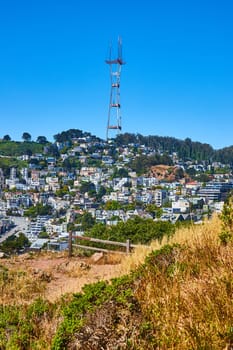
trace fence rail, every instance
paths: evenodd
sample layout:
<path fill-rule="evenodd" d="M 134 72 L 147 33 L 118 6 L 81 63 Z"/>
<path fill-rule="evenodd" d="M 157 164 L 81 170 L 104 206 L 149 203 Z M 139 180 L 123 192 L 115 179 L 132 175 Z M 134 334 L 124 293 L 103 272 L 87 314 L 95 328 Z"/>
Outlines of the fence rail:
<path fill-rule="evenodd" d="M 69 252 L 69 257 L 73 256 L 72 255 L 73 247 L 77 247 L 90 250 L 102 252 L 114 253 L 129 254 L 131 249 L 136 247 L 138 245 L 132 244 L 131 245 L 130 240 L 128 240 L 127 239 L 125 243 L 121 242 L 107 240 L 103 240 L 95 238 L 90 237 L 76 236 L 72 235 L 72 231 L 69 234 L 69 244 L 68 248 Z M 82 245 L 80 244 L 75 244 L 73 243 L 73 239 L 83 240 L 86 241 L 90 242 L 99 243 L 117 246 L 126 248 L 126 251 L 124 252 L 118 250 L 118 251 L 95 247 Z"/>

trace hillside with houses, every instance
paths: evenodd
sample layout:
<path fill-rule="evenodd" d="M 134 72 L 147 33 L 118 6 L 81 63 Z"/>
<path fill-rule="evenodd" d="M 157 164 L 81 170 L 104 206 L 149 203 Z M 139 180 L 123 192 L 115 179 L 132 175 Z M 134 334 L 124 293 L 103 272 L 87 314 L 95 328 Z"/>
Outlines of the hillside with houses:
<path fill-rule="evenodd" d="M 8 230 L 15 234 L 22 233 L 29 241 L 32 248 L 39 249 L 47 242 L 62 242 L 59 249 L 66 247 L 67 237 L 70 230 L 79 235 L 92 235 L 95 231 L 95 226 L 101 224 L 111 228 L 138 217 L 145 220 L 175 223 L 184 222 L 198 224 L 216 212 L 221 212 L 224 201 L 233 187 L 232 163 L 213 160 L 215 151 L 208 145 L 187 140 L 182 141 L 171 138 L 145 137 L 138 135 L 123 134 L 114 139 L 106 141 L 77 129 L 71 129 L 55 135 L 53 143 L 47 141 L 46 137 L 41 136 L 32 142 L 30 134 L 24 133 L 23 142 L 14 142 L 5 136 L 0 142 L 0 208 L 2 241 Z M 196 158 L 194 150 L 198 148 L 199 152 Z M 213 155 L 207 159 L 208 151 Z M 188 147 L 194 151 L 188 151 Z"/>
<path fill-rule="evenodd" d="M 42 136 L 35 142 L 29 138 L 17 143 L 5 138 L 0 143 L 0 255 L 1 259 L 0 270 L 0 349 L 93 349 L 97 350 L 110 349 L 231 349 L 233 344 L 232 329 L 232 231 L 233 200 L 231 193 L 233 185 L 232 166 L 230 162 L 182 157 L 174 147 L 171 153 L 169 143 L 158 146 L 128 139 L 128 143 L 120 142 L 118 138 L 107 142 L 80 130 L 72 129 L 55 135 L 53 144 Z M 70 251 L 70 244 L 76 248 Z"/>

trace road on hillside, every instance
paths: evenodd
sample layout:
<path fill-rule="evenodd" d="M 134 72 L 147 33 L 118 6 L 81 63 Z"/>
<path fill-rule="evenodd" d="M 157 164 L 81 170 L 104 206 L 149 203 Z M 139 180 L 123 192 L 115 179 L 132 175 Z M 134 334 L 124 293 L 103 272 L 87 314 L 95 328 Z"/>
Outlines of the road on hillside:
<path fill-rule="evenodd" d="M 28 222 L 25 217 L 17 217 L 13 216 L 9 218 L 14 222 L 15 226 L 13 228 L 6 232 L 1 236 L 0 237 L 0 243 L 1 243 L 7 239 L 9 237 L 19 232 L 21 232 L 25 233 L 28 226 Z"/>

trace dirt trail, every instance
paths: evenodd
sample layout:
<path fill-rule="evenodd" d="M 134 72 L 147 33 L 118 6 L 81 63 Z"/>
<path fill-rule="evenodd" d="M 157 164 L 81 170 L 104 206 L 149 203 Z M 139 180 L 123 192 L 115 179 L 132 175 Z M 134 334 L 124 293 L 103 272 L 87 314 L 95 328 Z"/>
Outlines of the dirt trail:
<path fill-rule="evenodd" d="M 37 254 L 32 257 L 26 254 L 12 259 L 4 259 L 0 262 L 9 268 L 16 270 L 24 270 L 33 277 L 37 278 L 40 277 L 45 283 L 44 297 L 52 302 L 56 301 L 62 295 L 66 293 L 71 293 L 80 292 L 85 284 L 93 283 L 102 280 L 109 280 L 122 274 L 122 267 L 120 263 L 121 257 L 99 256 L 98 255 L 91 258 L 75 257 L 69 258 L 63 254 Z"/>
<path fill-rule="evenodd" d="M 120 265 L 91 265 L 88 269 L 81 272 L 75 277 L 69 276 L 69 274 L 65 276 L 63 273 L 54 273 L 54 279 L 47 285 L 46 292 L 46 296 L 50 301 L 54 301 L 63 294 L 67 293 L 71 293 L 80 292 L 82 288 L 85 284 L 93 283 L 102 280 L 108 280 L 112 278 L 120 275 Z M 79 270 L 79 267 L 76 268 Z"/>

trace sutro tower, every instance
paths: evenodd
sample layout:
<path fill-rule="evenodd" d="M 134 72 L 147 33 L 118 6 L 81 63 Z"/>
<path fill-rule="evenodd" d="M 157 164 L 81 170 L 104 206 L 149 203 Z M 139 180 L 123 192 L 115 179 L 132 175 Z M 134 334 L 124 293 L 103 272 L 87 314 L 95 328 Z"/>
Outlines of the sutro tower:
<path fill-rule="evenodd" d="M 120 37 L 118 39 L 118 53 L 116 58 L 112 58 L 112 47 L 110 47 L 109 59 L 105 61 L 109 66 L 110 70 L 111 87 L 110 94 L 110 100 L 108 114 L 107 130 L 106 135 L 107 141 L 109 137 L 109 130 L 116 130 L 120 132 L 122 128 L 121 121 L 121 112 L 120 107 L 121 109 L 120 98 L 120 85 L 121 67 L 124 63 L 122 57 L 122 41 Z"/>

